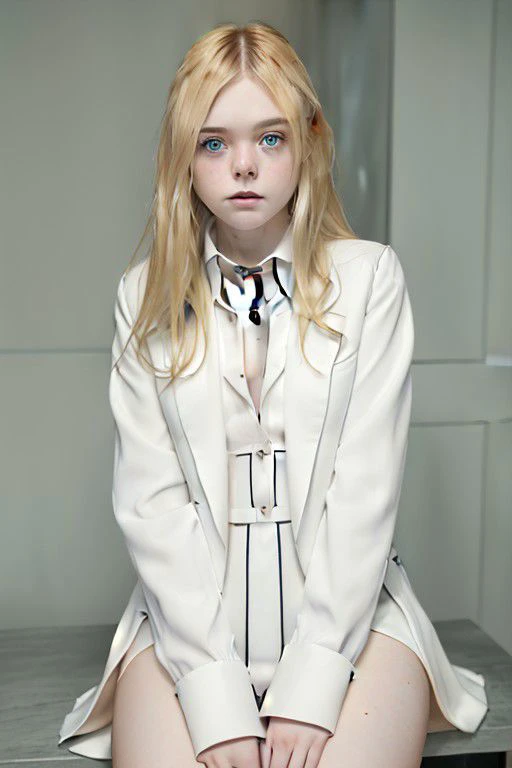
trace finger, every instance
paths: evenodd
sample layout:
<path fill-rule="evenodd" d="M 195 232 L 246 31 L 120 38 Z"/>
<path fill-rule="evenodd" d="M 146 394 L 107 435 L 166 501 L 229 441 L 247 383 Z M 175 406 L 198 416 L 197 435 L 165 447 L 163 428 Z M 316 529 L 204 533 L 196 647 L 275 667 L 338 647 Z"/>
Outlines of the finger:
<path fill-rule="evenodd" d="M 294 748 L 287 768 L 305 768 L 306 760 L 309 748 L 309 744 L 304 745 L 297 743 Z"/>
<path fill-rule="evenodd" d="M 283 747 L 273 744 L 271 747 L 271 757 L 269 765 L 269 768 L 287 768 L 292 753 L 291 749 Z"/>
<path fill-rule="evenodd" d="M 261 768 L 269 768 L 271 750 L 269 745 L 265 740 L 260 743 L 260 748 Z"/>
<path fill-rule="evenodd" d="M 316 745 L 311 747 L 308 752 L 305 761 L 304 768 L 317 768 L 324 748 L 325 744 L 319 745 L 321 746 Z"/>
<path fill-rule="evenodd" d="M 260 739 L 256 740 L 253 748 L 251 748 L 249 759 L 249 764 L 250 768 L 261 768 L 262 764 L 261 755 L 261 744 Z"/>

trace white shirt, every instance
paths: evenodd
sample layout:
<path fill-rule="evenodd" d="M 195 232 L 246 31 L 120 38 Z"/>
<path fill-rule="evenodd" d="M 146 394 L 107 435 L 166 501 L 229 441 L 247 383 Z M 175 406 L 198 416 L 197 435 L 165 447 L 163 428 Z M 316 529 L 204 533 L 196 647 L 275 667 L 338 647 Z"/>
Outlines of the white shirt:
<path fill-rule="evenodd" d="M 253 508 L 256 520 L 259 514 L 267 515 L 276 504 L 288 508 L 288 495 L 286 486 L 283 399 L 284 366 L 287 334 L 292 311 L 291 298 L 294 277 L 292 257 L 292 231 L 290 226 L 273 252 L 260 261 L 265 296 L 258 307 L 261 322 L 258 326 L 249 319 L 249 310 L 256 295 L 256 285 L 253 276 L 241 278 L 234 269 L 238 264 L 219 253 L 212 240 L 210 232 L 214 217 L 208 221 L 205 232 L 204 254 L 215 310 L 218 333 L 222 382 L 222 392 L 228 455 L 230 509 Z M 219 265 L 220 260 L 237 283 L 225 278 L 224 271 Z M 278 333 L 273 333 L 277 317 L 281 314 Z M 273 279 L 273 268 L 277 276 L 278 283 Z M 245 294 L 238 287 L 243 286 Z"/>
<path fill-rule="evenodd" d="M 231 314 L 230 321 L 240 323 L 243 349 L 243 368 L 249 391 L 258 414 L 269 336 L 269 322 L 272 314 L 285 301 L 291 306 L 294 278 L 292 255 L 292 232 L 291 223 L 274 251 L 251 268 L 261 267 L 261 273 L 244 276 L 244 268 L 224 255 L 216 248 L 211 236 L 211 229 L 216 217 L 212 216 L 206 225 L 204 248 L 204 256 L 218 323 L 223 324 L 218 311 L 219 306 Z M 256 313 L 261 319 L 259 326 L 251 320 L 250 307 L 255 304 L 259 305 Z M 263 283 L 263 295 L 258 302 L 258 276 Z"/>

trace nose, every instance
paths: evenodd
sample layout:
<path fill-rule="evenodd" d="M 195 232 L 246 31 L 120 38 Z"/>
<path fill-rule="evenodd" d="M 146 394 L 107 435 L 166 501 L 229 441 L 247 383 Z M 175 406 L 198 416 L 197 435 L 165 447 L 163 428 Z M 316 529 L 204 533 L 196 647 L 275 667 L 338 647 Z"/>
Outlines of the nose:
<path fill-rule="evenodd" d="M 257 175 L 257 164 L 254 155 L 247 150 L 240 150 L 235 159 L 233 164 L 234 174 L 236 178 L 247 177 L 255 178 Z"/>
<path fill-rule="evenodd" d="M 256 178 L 257 174 L 256 169 L 254 165 L 252 165 L 245 167 L 237 166 L 235 170 L 235 175 L 236 179 L 248 177 L 252 178 Z"/>

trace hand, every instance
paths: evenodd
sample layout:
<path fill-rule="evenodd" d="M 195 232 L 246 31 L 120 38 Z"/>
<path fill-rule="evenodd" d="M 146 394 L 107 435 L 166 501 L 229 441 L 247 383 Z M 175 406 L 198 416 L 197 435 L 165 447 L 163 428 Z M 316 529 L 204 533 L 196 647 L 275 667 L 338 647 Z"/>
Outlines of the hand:
<path fill-rule="evenodd" d="M 326 742 L 332 735 L 330 731 L 319 726 L 294 720 L 271 716 L 268 723 L 266 734 L 266 740 L 260 744 L 261 760 L 261 768 L 317 768 Z"/>
<path fill-rule="evenodd" d="M 248 736 L 221 742 L 201 751 L 196 758 L 197 762 L 202 763 L 209 768 L 215 768 L 219 766 L 243 768 L 261 768 L 259 749 L 258 738 L 254 736 Z"/>

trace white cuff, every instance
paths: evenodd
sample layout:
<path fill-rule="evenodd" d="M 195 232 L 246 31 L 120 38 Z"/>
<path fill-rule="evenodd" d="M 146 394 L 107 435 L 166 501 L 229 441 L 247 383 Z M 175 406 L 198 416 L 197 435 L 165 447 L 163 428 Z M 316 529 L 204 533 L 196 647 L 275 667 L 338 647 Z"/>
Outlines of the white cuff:
<path fill-rule="evenodd" d="M 176 693 L 187 723 L 196 758 L 200 752 L 213 745 L 226 740 L 248 736 L 266 738 L 266 729 L 260 719 L 257 705 L 248 670 L 242 660 L 221 660 L 199 666 L 179 679 L 175 687 Z"/>
<path fill-rule="evenodd" d="M 355 667 L 344 655 L 317 644 L 293 643 L 284 646 L 283 653 L 278 664 L 259 713 L 260 717 L 276 716 L 305 722 L 325 728 L 333 734 L 335 730 L 349 683 L 354 675 Z"/>

